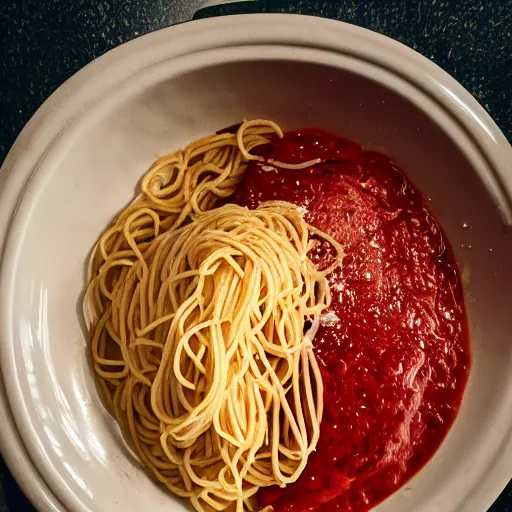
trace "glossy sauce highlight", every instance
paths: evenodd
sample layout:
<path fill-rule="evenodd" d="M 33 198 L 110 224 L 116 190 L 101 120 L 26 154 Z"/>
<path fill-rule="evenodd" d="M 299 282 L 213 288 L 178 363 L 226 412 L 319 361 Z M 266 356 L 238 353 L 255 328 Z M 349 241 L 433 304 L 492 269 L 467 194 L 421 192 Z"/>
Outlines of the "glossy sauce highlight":
<path fill-rule="evenodd" d="M 449 243 L 421 195 L 391 159 L 322 130 L 302 130 L 287 133 L 258 152 L 266 158 L 295 164 L 320 157 L 321 163 L 302 170 L 281 169 L 267 163 L 251 162 L 233 202 L 253 208 L 262 200 L 285 200 L 299 205 L 307 222 L 335 237 L 346 249 L 343 268 L 330 279 L 333 303 L 315 339 L 315 349 L 323 374 L 325 407 L 319 444 L 298 482 L 286 488 L 267 488 L 260 491 L 262 505 L 273 504 L 275 512 L 330 511 L 365 511 L 387 497 L 422 467 L 434 453 L 449 429 L 458 411 L 469 372 L 470 354 L 466 317 L 459 269 Z M 325 266 L 331 255 L 319 244 L 312 252 L 316 262 Z"/>

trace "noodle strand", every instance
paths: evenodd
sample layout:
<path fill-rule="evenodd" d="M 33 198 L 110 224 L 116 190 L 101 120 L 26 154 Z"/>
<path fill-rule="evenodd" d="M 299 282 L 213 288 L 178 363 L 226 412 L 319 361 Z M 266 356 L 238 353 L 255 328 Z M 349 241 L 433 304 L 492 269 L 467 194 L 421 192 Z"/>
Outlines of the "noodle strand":
<path fill-rule="evenodd" d="M 90 277 L 86 295 L 93 362 L 102 393 L 144 465 L 173 493 L 189 499 L 197 512 L 257 510 L 255 495 L 260 487 L 290 484 L 298 479 L 318 441 L 323 409 L 323 383 L 312 345 L 321 317 L 331 304 L 327 275 L 340 265 L 344 250 L 334 239 L 306 224 L 295 205 L 284 202 L 265 202 L 253 211 L 230 203 L 216 207 L 235 192 L 250 160 L 265 160 L 250 152 L 284 133 L 272 121 L 256 120 L 243 123 L 236 134 L 225 133 L 198 140 L 182 150 L 159 159 L 142 178 L 142 194 L 126 207 L 105 231 L 92 251 L 89 267 Z M 331 245 L 338 256 L 328 269 L 318 270 L 307 255 L 318 238 Z M 314 165 L 314 160 L 298 164 L 270 163 L 291 169 Z"/>

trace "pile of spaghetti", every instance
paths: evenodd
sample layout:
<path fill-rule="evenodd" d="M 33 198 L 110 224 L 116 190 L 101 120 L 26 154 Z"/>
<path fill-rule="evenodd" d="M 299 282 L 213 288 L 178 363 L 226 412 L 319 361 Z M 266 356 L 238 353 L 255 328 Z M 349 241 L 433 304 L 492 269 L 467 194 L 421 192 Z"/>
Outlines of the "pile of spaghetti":
<path fill-rule="evenodd" d="M 207 137 L 155 162 L 142 180 L 142 192 L 101 235 L 91 255 L 86 300 L 94 368 L 104 396 L 143 464 L 176 495 L 189 498 L 196 510 L 257 510 L 255 495 L 261 486 L 286 485 L 298 479 L 317 443 L 323 406 L 323 386 L 311 344 L 320 320 L 331 302 L 326 276 L 341 264 L 342 249 L 333 239 L 306 224 L 296 207 L 286 202 L 266 202 L 254 211 L 226 202 L 240 182 L 249 160 L 262 158 L 250 153 L 255 147 L 268 144 L 272 138 L 283 134 L 273 122 L 259 120 L 242 123 L 236 134 L 224 133 Z M 337 255 L 331 267 L 317 270 L 307 253 L 319 242 L 330 244 Z"/>

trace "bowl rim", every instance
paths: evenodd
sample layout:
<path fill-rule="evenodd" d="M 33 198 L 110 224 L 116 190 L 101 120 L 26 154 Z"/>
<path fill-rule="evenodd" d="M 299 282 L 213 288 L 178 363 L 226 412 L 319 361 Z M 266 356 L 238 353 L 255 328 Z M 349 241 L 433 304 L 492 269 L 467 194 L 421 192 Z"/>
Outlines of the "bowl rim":
<path fill-rule="evenodd" d="M 22 131 L 5 160 L 0 173 L 0 234 L 0 263 L 2 263 L 8 234 L 25 189 L 50 150 L 67 130 L 81 119 L 87 109 L 118 84 L 152 64 L 217 48 L 262 44 L 285 44 L 300 47 L 315 48 L 352 56 L 377 64 L 411 82 L 445 107 L 458 122 L 482 154 L 493 174 L 490 185 L 508 221 L 512 218 L 512 149 L 507 140 L 486 112 L 470 94 L 449 75 L 428 59 L 402 44 L 387 37 L 353 25 L 323 18 L 285 14 L 251 14 L 205 19 L 165 28 L 124 44 L 110 51 L 78 72 L 53 93 L 39 109 Z M 64 510 L 58 499 L 65 491 L 48 486 L 44 476 L 38 470 L 34 461 L 37 455 L 28 451 L 21 436 L 17 434 L 16 407 L 8 401 L 3 381 L 0 386 L 0 412 L 5 408 L 6 415 L 0 415 L 0 427 L 4 435 L 0 437 L 0 449 L 8 465 L 33 503 L 42 510 Z M 510 479 L 509 469 L 512 458 L 512 437 L 509 432 L 501 457 L 471 496 L 471 506 L 488 507 Z M 0 295 L 1 314 L 8 299 Z M 2 357 L 0 361 L 0 376 L 2 376 Z M 199 29 L 204 37 L 196 37 Z M 174 45 L 168 45 L 170 36 Z"/>

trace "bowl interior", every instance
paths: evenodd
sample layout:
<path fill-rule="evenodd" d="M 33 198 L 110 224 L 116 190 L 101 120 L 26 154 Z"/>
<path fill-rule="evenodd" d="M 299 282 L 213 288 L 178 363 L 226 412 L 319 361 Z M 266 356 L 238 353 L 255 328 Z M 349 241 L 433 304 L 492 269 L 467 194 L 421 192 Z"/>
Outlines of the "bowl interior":
<path fill-rule="evenodd" d="M 95 389 L 83 325 L 81 304 L 87 256 L 97 237 L 118 210 L 134 196 L 136 184 L 155 157 L 245 118 L 271 118 L 286 128 L 316 126 L 325 128 L 393 157 L 425 194 L 451 241 L 464 270 L 474 361 L 461 412 L 443 445 L 426 467 L 398 492 L 381 505 L 378 510 L 400 512 L 432 510 L 441 505 L 443 510 L 460 510 L 469 491 L 499 451 L 499 443 L 512 421 L 508 390 L 512 385 L 512 317 L 508 300 L 512 282 L 512 237 L 504 231 L 499 213 L 483 187 L 472 163 L 462 150 L 463 135 L 450 134 L 441 126 L 436 112 L 418 90 L 407 99 L 393 80 L 353 62 L 341 68 L 309 58 L 276 60 L 256 57 L 220 62 L 208 58 L 188 69 L 155 69 L 134 78 L 92 110 L 48 154 L 26 192 L 9 239 L 11 259 L 7 261 L 12 289 L 12 359 L 18 397 L 9 389 L 11 404 L 31 452 L 44 455 L 36 460 L 53 488 L 64 487 L 64 501 L 71 510 L 131 511 L 150 510 L 154 512 L 186 510 L 186 505 L 168 495 L 143 471 L 101 403 Z"/>

